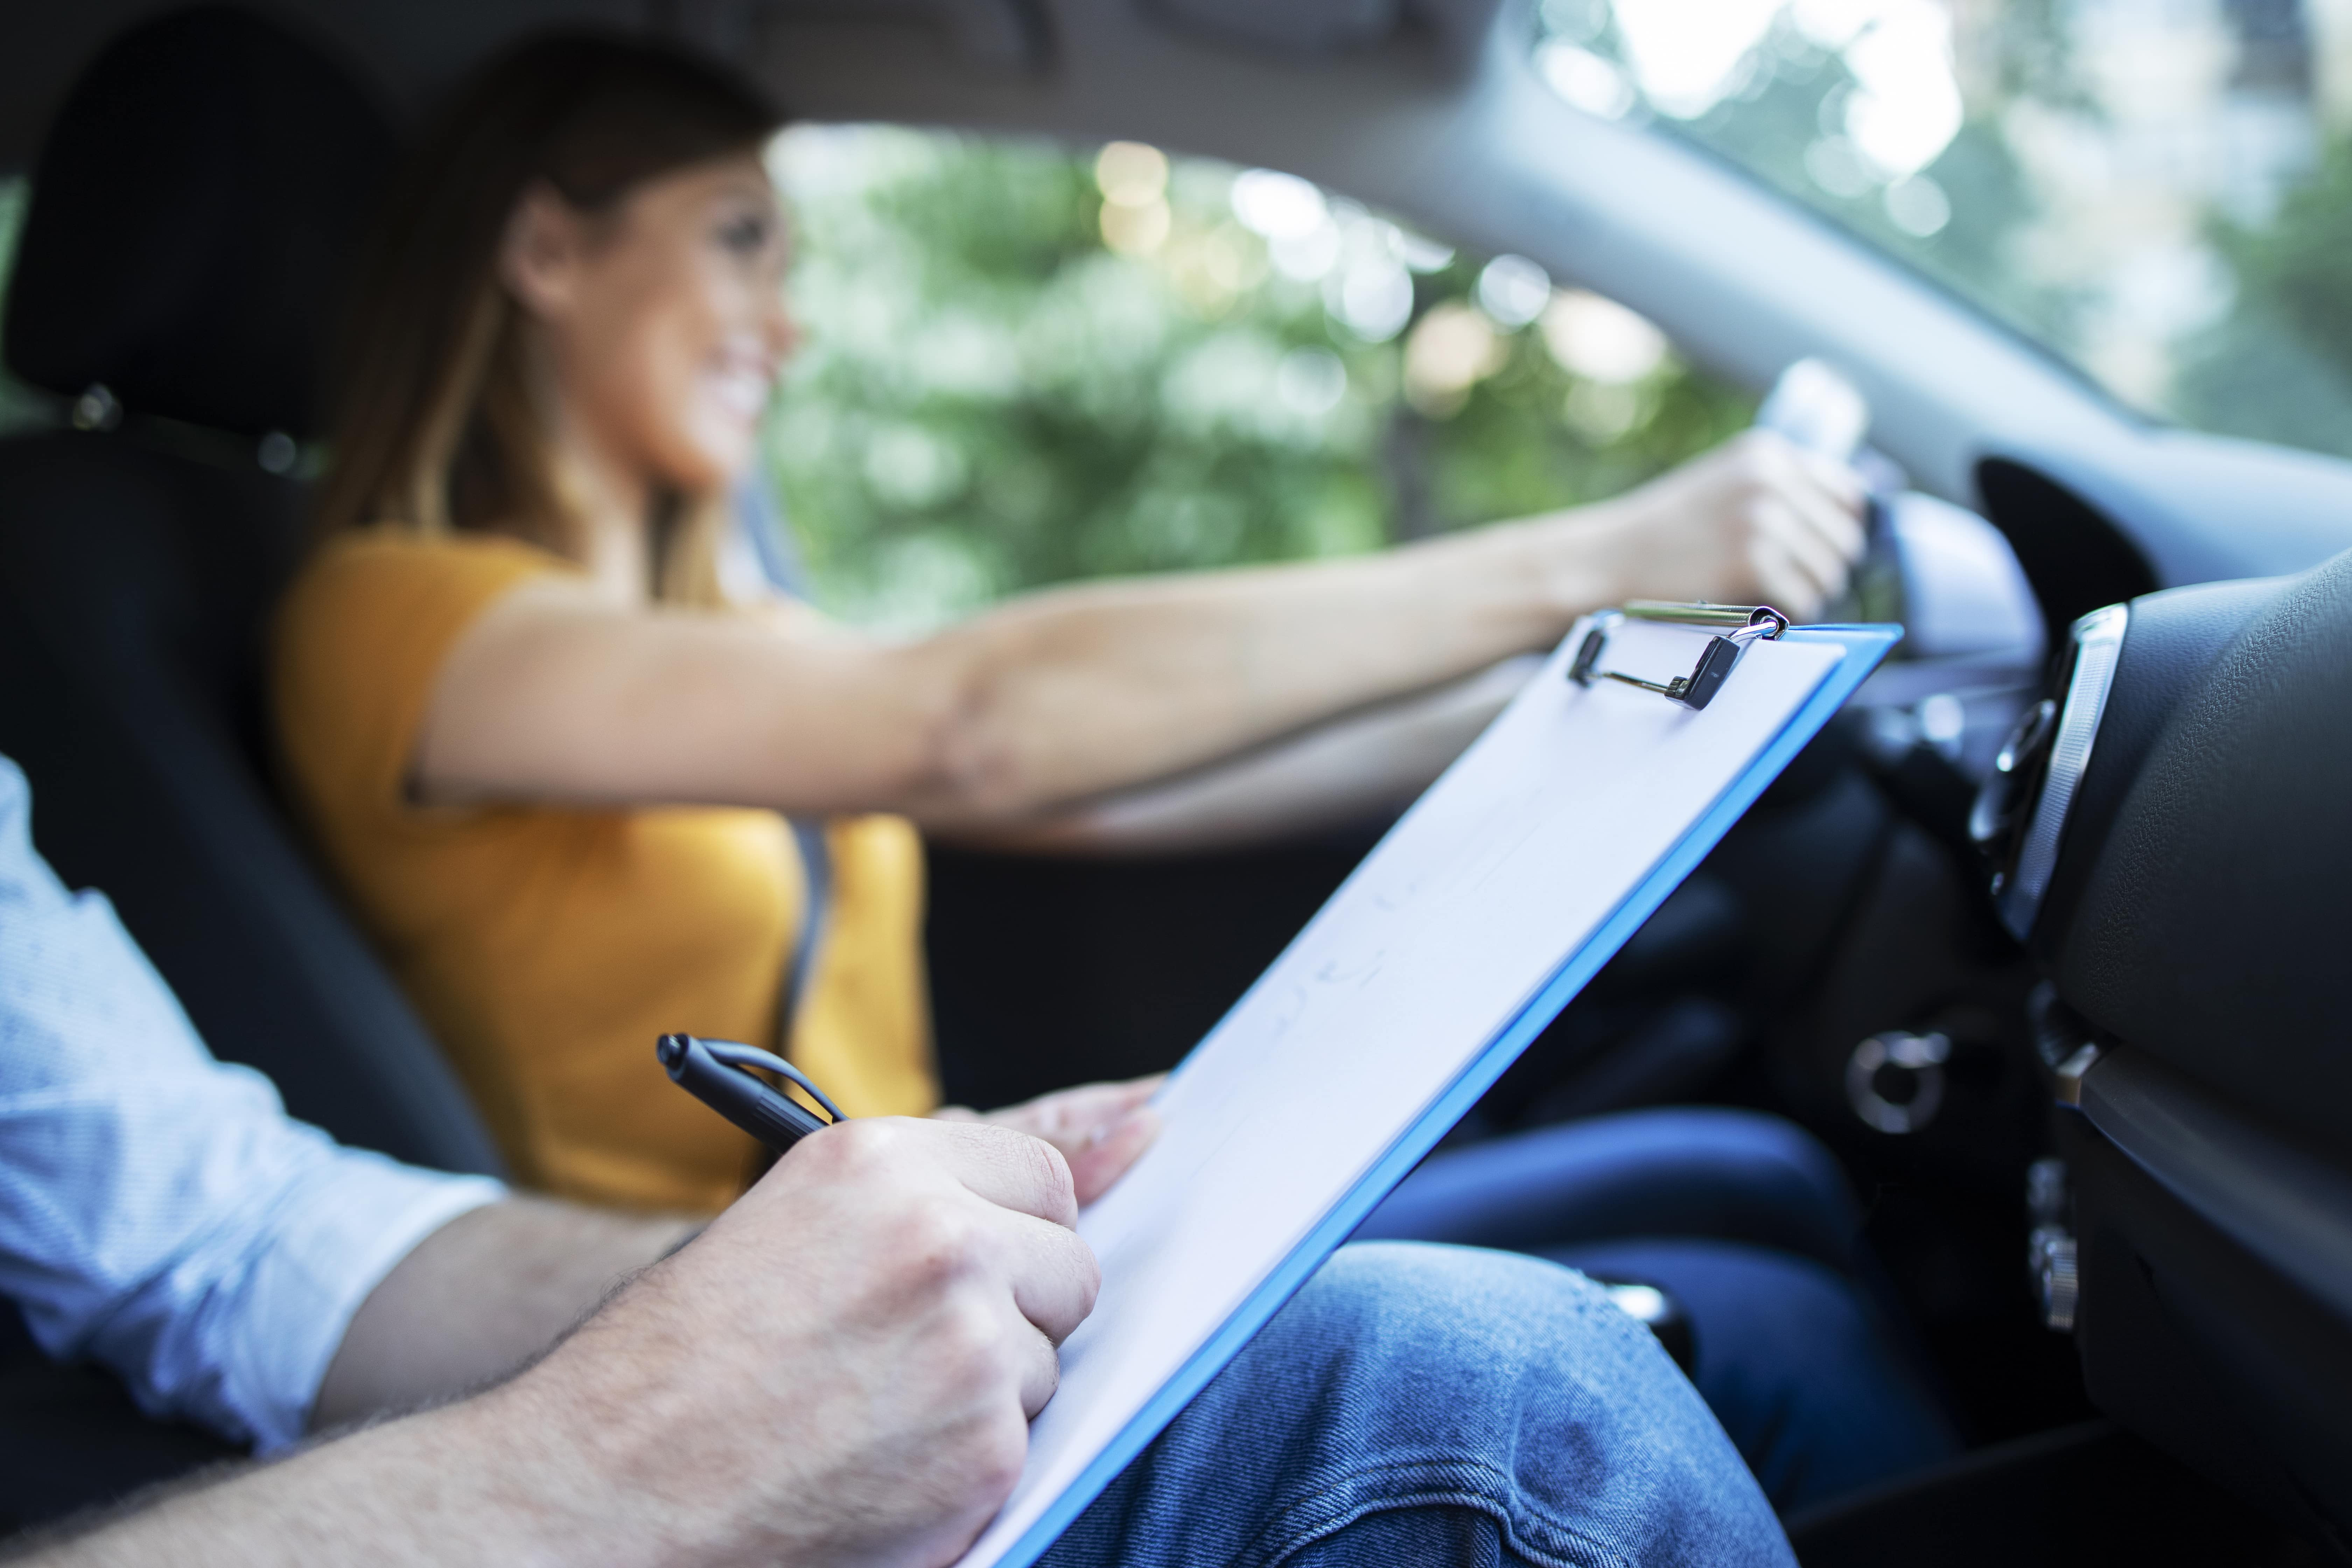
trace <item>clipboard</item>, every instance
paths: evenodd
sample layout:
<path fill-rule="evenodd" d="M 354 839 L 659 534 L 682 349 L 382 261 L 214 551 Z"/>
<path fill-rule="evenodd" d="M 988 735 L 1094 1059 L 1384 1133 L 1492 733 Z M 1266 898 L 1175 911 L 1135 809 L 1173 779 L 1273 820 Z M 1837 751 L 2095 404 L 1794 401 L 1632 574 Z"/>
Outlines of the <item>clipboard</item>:
<path fill-rule="evenodd" d="M 1166 1121 L 1160 1142 L 1078 1223 L 1101 1257 L 1105 1286 L 1095 1314 L 1065 1345 L 1063 1387 L 1033 1425 L 1029 1468 L 957 1568 L 1028 1568 L 1274 1315 L 1630 938 L 1846 700 L 1902 636 L 1894 625 L 1793 626 L 1775 610 L 1740 606 L 1633 604 L 1581 620 L 1509 707 L 1397 823 L 1256 984 L 1180 1065 L 1160 1099 Z M 1300 1124 L 1271 1125 L 1286 1104 L 1320 1127 L 1337 1173 L 1281 1145 Z M 1399 1043 L 1426 1025 L 1433 1059 L 1401 1056 Z M 1393 1114 L 1372 1072 L 1385 1064 L 1407 1106 Z M 1586 875 L 1545 904 L 1547 872 Z M 1588 822 L 1578 812 L 1587 795 L 1619 815 Z M 1368 1041 L 1363 1073 L 1349 1056 L 1351 1026 Z M 1248 1201 L 1219 1200 L 1218 1181 L 1244 1184 Z M 1299 1192 L 1269 1201 L 1265 1173 L 1276 1187 L 1295 1173 Z"/>

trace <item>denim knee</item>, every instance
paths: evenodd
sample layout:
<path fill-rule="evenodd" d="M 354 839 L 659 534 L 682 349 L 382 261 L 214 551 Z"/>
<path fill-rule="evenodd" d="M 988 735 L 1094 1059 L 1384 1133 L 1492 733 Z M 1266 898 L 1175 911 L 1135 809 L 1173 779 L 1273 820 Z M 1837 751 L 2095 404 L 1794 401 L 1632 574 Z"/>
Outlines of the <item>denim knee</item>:
<path fill-rule="evenodd" d="M 1837 1160 L 1811 1133 L 1778 1117 L 1726 1108 L 1691 1107 L 1626 1111 L 1499 1137 L 1434 1155 L 1409 1177 L 1356 1233 L 1359 1239 L 1424 1240 L 1530 1251 L 1620 1237 L 1693 1236 L 1747 1242 L 1811 1257 L 1843 1271 L 1854 1268 L 1861 1215 Z"/>
<path fill-rule="evenodd" d="M 1949 1458 L 1960 1449 L 1956 1432 L 1864 1292 L 1849 1280 L 1812 1261 L 1763 1249 L 1686 1239 L 1643 1239 L 1567 1247 L 1550 1255 L 1559 1262 L 1606 1277 L 1661 1284 L 1680 1300 L 1696 1326 L 1694 1382 L 1778 1509 L 1789 1512 Z"/>
<path fill-rule="evenodd" d="M 1525 1257 L 1421 1244 L 1378 1243 L 1344 1247 L 1075 1526 L 1048 1561 L 1128 1563 L 1338 1564 L 1392 1555 L 1402 1540 L 1425 1538 L 1454 1555 L 1465 1529 L 1489 1542 L 1486 1561 L 1546 1564 L 1788 1563 L 1792 1560 L 1769 1506 L 1707 1409 L 1648 1334 L 1575 1272 Z"/>

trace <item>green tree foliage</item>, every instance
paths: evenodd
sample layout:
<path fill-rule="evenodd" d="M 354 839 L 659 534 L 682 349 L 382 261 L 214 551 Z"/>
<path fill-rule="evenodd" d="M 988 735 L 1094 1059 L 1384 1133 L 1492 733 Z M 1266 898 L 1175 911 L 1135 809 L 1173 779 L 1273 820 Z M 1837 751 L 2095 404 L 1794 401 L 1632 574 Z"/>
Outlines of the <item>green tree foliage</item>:
<path fill-rule="evenodd" d="M 1589 386 L 1549 354 L 1537 328 L 1496 332 L 1493 361 L 1468 388 L 1420 412 L 1403 396 L 1406 330 L 1374 342 L 1339 324 L 1323 284 L 1285 275 L 1232 208 L 1233 169 L 1180 159 L 1169 170 L 1155 242 L 1109 248 L 1094 155 L 1052 147 L 878 127 L 794 132 L 777 161 L 800 227 L 793 301 L 809 339 L 773 409 L 768 454 L 824 600 L 839 613 L 877 624 L 919 626 L 1028 586 L 1115 574 L 1343 554 L 1403 537 L 1606 496 L 1657 472 L 1739 427 L 1751 405 L 1738 392 L 1666 356 L 1633 385 Z M 1427 269 L 1413 277 L 1412 321 L 1475 294 L 1480 263 L 1400 236 Z M 1359 231 L 1394 233 L 1343 206 Z"/>
<path fill-rule="evenodd" d="M 1847 98 L 1858 85 L 1841 54 L 1810 44 L 1785 13 L 1750 58 L 1741 88 L 1694 120 L 1670 123 L 1672 133 L 1684 135 L 1845 227 L 1975 305 L 2043 341 L 2067 342 L 2076 300 L 2027 279 L 2011 254 L 2019 230 L 2036 215 L 2035 200 L 1993 114 L 1979 105 L 1948 146 L 1920 173 L 1946 205 L 1941 222 L 1906 226 L 1894 216 L 1902 196 L 1856 170 L 1833 191 L 1808 165 L 1808 153 L 1838 121 Z M 1996 72 L 2004 83 L 2041 82 L 2058 47 L 2045 4 L 2029 3 L 2009 6 Z M 2043 88 L 2045 100 L 2072 102 L 2071 88 L 2062 80 Z"/>
<path fill-rule="evenodd" d="M 2339 140 L 2327 148 L 2308 180 L 2288 194 L 2272 220 L 2263 227 L 2217 225 L 2214 242 L 2236 276 L 2236 296 L 2228 317 L 2187 345 L 2174 395 L 2182 416 L 2205 428 L 2352 456 L 2352 140 Z"/>

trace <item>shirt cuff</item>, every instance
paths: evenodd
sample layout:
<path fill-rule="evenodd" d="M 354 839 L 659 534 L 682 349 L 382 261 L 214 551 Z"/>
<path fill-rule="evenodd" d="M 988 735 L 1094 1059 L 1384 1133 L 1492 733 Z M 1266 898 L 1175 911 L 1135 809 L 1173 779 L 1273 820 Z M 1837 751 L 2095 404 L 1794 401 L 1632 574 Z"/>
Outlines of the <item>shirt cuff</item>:
<path fill-rule="evenodd" d="M 304 1436 L 320 1384 L 356 1311 L 376 1287 L 424 1240 L 459 1215 L 507 1197 L 507 1188 L 492 1179 L 423 1171 L 371 1152 L 336 1149 L 332 1172 L 315 1173 L 281 1213 L 272 1241 L 253 1270 L 246 1310 L 234 1315 L 232 1331 L 247 1342 L 234 1347 L 225 1364 L 236 1369 L 226 1391 L 264 1454 Z"/>

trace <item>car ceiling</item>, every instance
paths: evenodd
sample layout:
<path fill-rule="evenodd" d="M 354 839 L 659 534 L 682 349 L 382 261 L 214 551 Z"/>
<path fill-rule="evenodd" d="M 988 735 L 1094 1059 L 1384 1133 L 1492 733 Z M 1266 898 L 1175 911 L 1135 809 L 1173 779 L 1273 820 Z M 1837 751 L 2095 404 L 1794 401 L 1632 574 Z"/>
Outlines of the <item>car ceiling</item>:
<path fill-rule="evenodd" d="M 1576 112 L 1546 89 L 1531 68 L 1532 0 L 310 0 L 278 11 L 334 39 L 377 77 L 393 106 L 415 106 L 509 36 L 554 21 L 591 21 L 657 30 L 698 42 L 752 71 L 803 118 L 941 124 L 1091 141 L 1119 137 L 1295 172 L 1484 251 L 1517 251 L 1650 315 L 1709 366 L 1759 389 L 1791 359 L 1819 353 L 1847 368 L 1873 401 L 1875 439 L 1926 489 L 1970 502 L 1975 462 L 1988 451 L 2053 455 L 2159 477 L 2184 441 L 2200 467 L 2212 458 L 2201 437 L 2155 437 L 2068 371 L 1901 268 L 1677 140 Z M 109 37 L 163 0 L 85 0 L 73 6 L 16 6 L 0 26 L 0 167 L 29 163 L 46 117 L 82 61 Z M 2191 523 L 2158 571 L 2167 582 L 2292 568 L 2228 529 Z M 2340 466 L 2258 448 L 2229 460 L 2313 479 L 2317 505 L 2341 503 Z"/>

